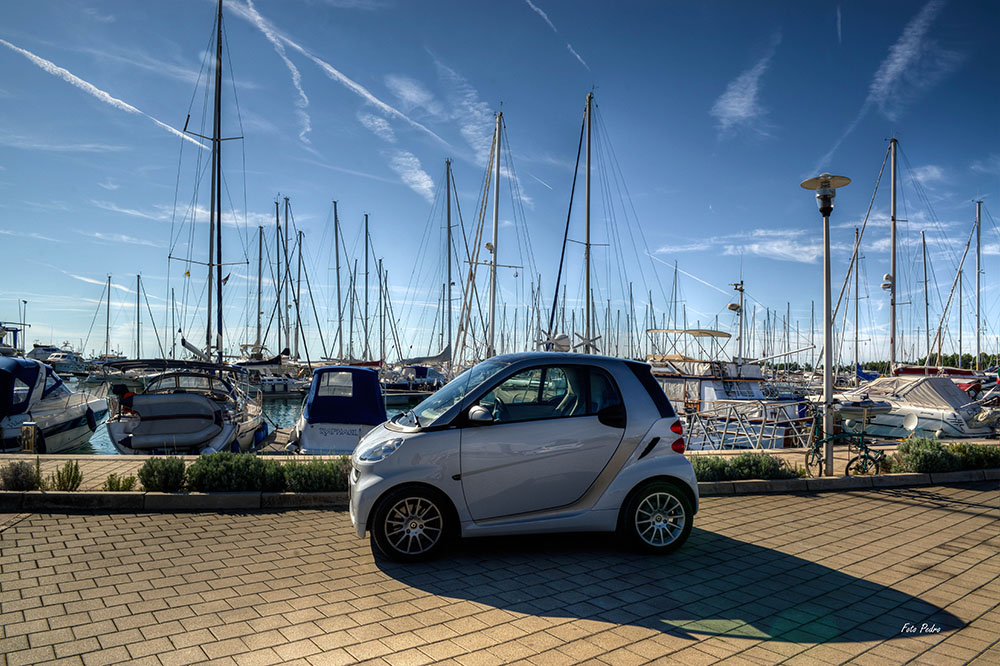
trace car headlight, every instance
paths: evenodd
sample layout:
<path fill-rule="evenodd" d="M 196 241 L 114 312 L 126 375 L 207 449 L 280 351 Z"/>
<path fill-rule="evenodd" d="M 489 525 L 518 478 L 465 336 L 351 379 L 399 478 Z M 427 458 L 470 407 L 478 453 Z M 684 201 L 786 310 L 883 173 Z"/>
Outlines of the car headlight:
<path fill-rule="evenodd" d="M 366 462 L 377 462 L 382 461 L 398 449 L 403 444 L 404 438 L 395 438 L 389 440 L 383 441 L 368 447 L 359 453 L 358 460 Z"/>

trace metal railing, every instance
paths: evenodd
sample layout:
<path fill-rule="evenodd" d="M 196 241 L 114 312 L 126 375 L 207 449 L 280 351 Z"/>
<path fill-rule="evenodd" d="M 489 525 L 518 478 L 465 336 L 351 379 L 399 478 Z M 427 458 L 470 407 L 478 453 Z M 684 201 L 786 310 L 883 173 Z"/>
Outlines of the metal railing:
<path fill-rule="evenodd" d="M 814 437 L 815 411 L 811 403 L 806 401 L 788 400 L 780 401 L 761 399 L 750 399 L 703 401 L 701 409 L 685 413 L 685 437 L 689 448 L 707 450 L 797 448 L 810 446 Z"/>

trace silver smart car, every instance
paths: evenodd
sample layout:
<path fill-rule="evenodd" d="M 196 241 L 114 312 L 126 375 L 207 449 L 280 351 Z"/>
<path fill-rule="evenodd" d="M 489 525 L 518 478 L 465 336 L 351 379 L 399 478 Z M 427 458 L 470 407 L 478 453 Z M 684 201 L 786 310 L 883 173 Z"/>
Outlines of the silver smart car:
<path fill-rule="evenodd" d="M 350 482 L 350 516 L 360 538 L 370 530 L 373 546 L 393 560 L 414 561 L 432 557 L 456 537 L 578 531 L 618 532 L 630 543 L 648 552 L 667 553 L 679 547 L 688 537 L 698 505 L 697 482 L 691 465 L 685 456 L 680 422 L 646 364 L 614 358 L 576 354 L 541 352 L 497 356 L 472 367 L 408 412 L 374 428 L 362 438 L 353 455 Z"/>

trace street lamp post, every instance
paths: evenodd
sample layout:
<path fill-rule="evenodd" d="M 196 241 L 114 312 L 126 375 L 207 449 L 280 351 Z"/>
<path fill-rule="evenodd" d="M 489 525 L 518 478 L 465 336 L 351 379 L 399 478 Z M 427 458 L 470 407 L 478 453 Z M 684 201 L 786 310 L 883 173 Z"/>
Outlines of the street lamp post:
<path fill-rule="evenodd" d="M 800 184 L 802 188 L 815 191 L 818 208 L 823 218 L 824 254 L 824 308 L 823 312 L 824 322 L 824 370 L 823 415 L 823 434 L 826 441 L 824 453 L 825 465 L 824 476 L 833 476 L 833 443 L 830 438 L 833 433 L 833 418 L 832 403 L 833 389 L 832 330 L 830 252 L 830 226 L 829 219 L 833 209 L 833 201 L 836 195 L 836 189 L 845 186 L 851 182 L 849 178 L 824 174 L 804 181 Z"/>

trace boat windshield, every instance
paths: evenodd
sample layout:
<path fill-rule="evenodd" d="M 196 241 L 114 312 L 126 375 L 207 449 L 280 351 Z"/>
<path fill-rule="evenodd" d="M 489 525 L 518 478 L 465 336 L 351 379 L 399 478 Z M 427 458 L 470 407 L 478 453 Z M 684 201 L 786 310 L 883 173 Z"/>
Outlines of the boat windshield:
<path fill-rule="evenodd" d="M 509 362 L 492 359 L 478 364 L 462 373 L 442 388 L 416 406 L 404 416 L 399 417 L 409 419 L 413 425 L 424 427 L 434 425 L 435 421 L 452 407 L 463 399 L 470 391 L 489 379 L 508 366 Z"/>

